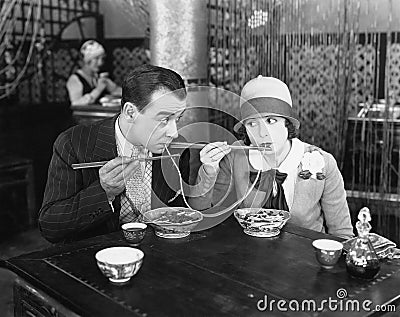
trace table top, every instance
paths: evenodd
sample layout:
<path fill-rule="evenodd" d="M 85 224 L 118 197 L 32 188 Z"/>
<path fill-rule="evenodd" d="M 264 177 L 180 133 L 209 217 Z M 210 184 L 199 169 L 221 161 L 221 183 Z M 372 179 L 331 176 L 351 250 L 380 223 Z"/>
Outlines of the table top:
<path fill-rule="evenodd" d="M 111 246 L 128 246 L 119 232 L 20 256 L 6 261 L 5 265 L 20 276 L 78 314 L 94 316 L 133 316 L 159 316 L 202 315 L 251 316 L 255 315 L 292 316 L 296 305 L 306 307 L 295 316 L 378 316 L 383 314 L 367 310 L 383 304 L 400 305 L 400 262 L 392 261 L 383 262 L 378 277 L 371 281 L 354 279 L 347 274 L 343 256 L 332 270 L 322 269 L 316 261 L 312 244 L 313 239 L 331 237 L 324 234 L 287 224 L 279 236 L 271 238 L 258 238 L 245 235 L 233 216 L 215 227 L 201 232 L 192 233 L 189 237 L 178 239 L 164 239 L 155 236 L 151 228 L 147 231 L 145 239 L 139 248 L 145 252 L 143 266 L 127 285 L 119 286 L 112 284 L 105 278 L 97 267 L 94 255 L 98 250 Z M 329 309 L 328 300 L 337 300 L 336 305 L 336 309 Z M 309 304 L 312 299 L 316 303 L 315 310 Z M 370 302 L 363 311 L 362 304 Z M 358 305 L 359 311 L 350 311 Z M 341 297 L 346 292 L 347 298 Z"/>

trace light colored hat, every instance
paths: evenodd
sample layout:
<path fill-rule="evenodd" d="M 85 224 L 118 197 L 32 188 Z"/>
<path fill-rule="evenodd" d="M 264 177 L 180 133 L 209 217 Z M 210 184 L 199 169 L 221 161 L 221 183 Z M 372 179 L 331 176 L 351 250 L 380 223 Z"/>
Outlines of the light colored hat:
<path fill-rule="evenodd" d="M 88 61 L 100 55 L 101 55 L 105 54 L 105 50 L 103 46 L 99 43 L 93 40 L 89 40 L 85 42 L 82 44 L 80 51 L 83 57 L 84 61 Z"/>
<path fill-rule="evenodd" d="M 242 125 L 243 120 L 251 118 L 255 118 L 261 115 L 274 115 L 284 117 L 292 122 L 296 129 L 300 128 L 300 123 L 297 116 L 292 106 L 292 101 L 289 89 L 285 83 L 278 79 L 273 77 L 264 77 L 260 75 L 256 78 L 252 79 L 246 83 L 242 90 L 240 98 L 240 122 L 234 126 L 234 131 L 237 132 Z"/>

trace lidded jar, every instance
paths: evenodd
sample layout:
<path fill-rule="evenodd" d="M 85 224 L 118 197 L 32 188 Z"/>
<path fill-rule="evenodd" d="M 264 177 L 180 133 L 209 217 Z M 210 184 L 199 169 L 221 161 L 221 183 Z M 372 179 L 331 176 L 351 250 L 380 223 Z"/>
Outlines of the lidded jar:
<path fill-rule="evenodd" d="M 373 279 L 378 273 L 380 269 L 380 264 L 379 259 L 369 238 L 369 233 L 371 229 L 370 223 L 371 219 L 369 208 L 365 207 L 360 210 L 358 217 L 359 221 L 357 221 L 356 226 L 358 233 L 358 237 L 353 240 L 346 256 L 346 265 L 347 271 L 351 276 L 364 279 Z"/>

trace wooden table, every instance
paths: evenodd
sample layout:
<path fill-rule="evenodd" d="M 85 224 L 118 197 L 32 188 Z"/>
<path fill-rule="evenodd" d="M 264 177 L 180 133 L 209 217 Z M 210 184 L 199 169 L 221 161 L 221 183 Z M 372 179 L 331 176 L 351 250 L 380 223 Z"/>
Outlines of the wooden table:
<path fill-rule="evenodd" d="M 10 259 L 2 264 L 20 276 L 15 288 L 16 307 L 19 314 L 32 302 L 47 309 L 48 315 L 72 315 L 71 311 L 79 315 L 88 316 L 264 316 L 378 316 L 385 314 L 380 312 L 369 312 L 362 309 L 364 301 L 373 301 L 366 309 L 376 305 L 391 304 L 385 308 L 393 310 L 397 305 L 397 315 L 400 309 L 400 262 L 390 261 L 383 263 L 378 277 L 372 281 L 364 281 L 351 278 L 346 272 L 344 258 L 331 270 L 321 269 L 315 258 L 311 240 L 327 237 L 326 235 L 287 224 L 279 236 L 272 238 L 256 238 L 245 235 L 235 219 L 231 217 L 220 225 L 205 231 L 192 234 L 186 238 L 173 240 L 157 238 L 149 228 L 141 248 L 145 254 L 143 266 L 127 285 L 117 286 L 110 283 L 97 268 L 94 256 L 98 250 L 111 246 L 127 245 L 119 232 Z M 323 310 L 314 312 L 312 304 L 308 305 L 314 298 L 317 308 L 329 299 L 338 301 L 336 311 L 330 311 L 327 301 Z M 297 303 L 309 310 L 295 313 L 289 309 L 290 302 L 294 309 Z M 346 291 L 347 297 L 343 299 L 336 293 L 341 289 Z M 344 311 L 356 306 L 359 302 L 360 311 Z M 264 309 L 265 302 L 272 306 L 272 312 Z M 384 316 L 398 316 L 394 313 Z M 341 301 L 342 309 L 338 306 Z"/>

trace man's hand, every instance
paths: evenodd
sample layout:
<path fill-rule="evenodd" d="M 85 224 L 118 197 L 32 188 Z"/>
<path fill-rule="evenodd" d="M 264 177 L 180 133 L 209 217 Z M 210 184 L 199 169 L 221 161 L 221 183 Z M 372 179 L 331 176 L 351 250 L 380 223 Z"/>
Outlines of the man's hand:
<path fill-rule="evenodd" d="M 133 160 L 128 157 L 118 157 L 108 162 L 99 170 L 100 184 L 106 193 L 109 201 L 111 201 L 125 189 L 125 185 L 126 181 L 130 178 L 136 169 L 140 167 L 140 162 L 137 160 Z"/>
<path fill-rule="evenodd" d="M 227 143 L 228 142 L 213 142 L 215 143 L 210 143 L 205 146 L 200 152 L 200 159 L 203 164 L 205 172 L 210 175 L 214 175 L 218 173 L 219 164 L 223 157 L 229 153 L 230 153 L 231 149 Z"/>

